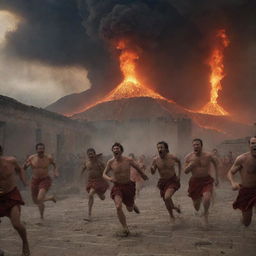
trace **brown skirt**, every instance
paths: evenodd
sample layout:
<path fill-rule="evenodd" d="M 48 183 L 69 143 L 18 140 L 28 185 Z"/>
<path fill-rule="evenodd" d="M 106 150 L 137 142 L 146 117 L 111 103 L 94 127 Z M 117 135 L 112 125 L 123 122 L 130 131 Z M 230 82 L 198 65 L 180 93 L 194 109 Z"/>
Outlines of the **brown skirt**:
<path fill-rule="evenodd" d="M 109 186 L 107 182 L 103 179 L 98 179 L 96 180 L 97 179 L 88 181 L 86 188 L 86 189 L 89 194 L 90 190 L 90 189 L 94 189 L 97 194 L 104 194 L 108 188 Z"/>
<path fill-rule="evenodd" d="M 134 205 L 134 201 L 136 189 L 136 186 L 134 182 L 130 181 L 130 182 L 125 184 L 115 183 L 111 191 L 111 197 L 114 201 L 115 196 L 117 195 L 121 197 L 122 198 L 122 202 L 128 207 L 133 207 Z"/>
<path fill-rule="evenodd" d="M 180 182 L 175 174 L 174 176 L 168 179 L 166 179 L 160 178 L 158 182 L 157 187 L 159 188 L 161 197 L 164 198 L 164 197 L 166 190 L 170 188 L 175 190 L 176 192 L 180 187 Z"/>
<path fill-rule="evenodd" d="M 52 184 L 52 181 L 50 177 L 48 176 L 47 176 L 43 178 L 32 178 L 31 183 L 31 192 L 33 197 L 37 197 L 40 189 L 45 189 L 47 191 L 49 190 Z"/>
<path fill-rule="evenodd" d="M 246 211 L 252 209 L 256 204 L 256 187 L 251 188 L 241 187 L 241 189 L 240 189 L 237 197 L 234 203 L 233 204 L 233 208 L 235 209 L 239 209 L 242 211 Z"/>
<path fill-rule="evenodd" d="M 10 217 L 10 213 L 12 208 L 17 205 L 18 205 L 20 209 L 20 205 L 24 205 L 24 201 L 23 201 L 20 193 L 16 186 L 13 190 L 5 194 L 1 195 L 0 196 L 0 217 L 4 217 L 5 216 Z"/>
<path fill-rule="evenodd" d="M 191 177 L 189 181 L 188 195 L 194 200 L 200 199 L 203 195 L 203 193 L 208 192 L 212 193 L 213 189 L 213 185 L 214 179 L 209 175 L 210 176 L 202 177 Z"/>

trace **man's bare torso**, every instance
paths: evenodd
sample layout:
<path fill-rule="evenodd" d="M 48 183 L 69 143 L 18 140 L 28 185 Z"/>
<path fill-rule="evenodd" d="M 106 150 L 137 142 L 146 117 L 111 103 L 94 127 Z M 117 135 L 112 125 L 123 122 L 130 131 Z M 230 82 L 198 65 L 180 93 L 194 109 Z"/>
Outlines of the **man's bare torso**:
<path fill-rule="evenodd" d="M 165 158 L 163 159 L 159 157 L 156 157 L 154 160 L 156 166 L 159 172 L 160 177 L 164 179 L 168 179 L 174 176 L 175 174 L 175 169 L 176 157 L 170 154 L 167 154 Z"/>
<path fill-rule="evenodd" d="M 16 185 L 15 180 L 15 174 L 16 174 L 15 170 L 15 166 L 14 162 L 17 160 L 13 157 L 1 157 L 0 164 L 0 197 L 1 195 L 1 194 L 5 194 L 13 190 Z"/>
<path fill-rule="evenodd" d="M 118 183 L 125 184 L 129 182 L 130 182 L 130 168 L 131 166 L 130 161 L 132 161 L 128 158 L 123 156 L 118 160 L 114 158 L 110 160 L 109 161 L 110 166 L 113 173 L 113 176 L 116 182 Z"/>
<path fill-rule="evenodd" d="M 186 164 L 191 164 L 189 163 L 194 162 L 194 167 L 191 172 L 192 173 L 192 177 L 205 177 L 209 175 L 210 173 L 210 167 L 212 159 L 212 155 L 210 153 L 202 152 L 199 157 L 193 152 L 186 157 Z"/>
<path fill-rule="evenodd" d="M 241 180 L 241 184 L 245 187 L 256 187 L 256 158 L 251 155 L 250 152 L 246 152 L 248 153 L 245 153 L 240 156 L 239 157 L 239 164 L 241 167 L 240 172 Z"/>
<path fill-rule="evenodd" d="M 105 167 L 103 163 L 98 160 L 93 161 L 87 160 L 85 164 L 88 174 L 88 181 L 92 180 L 96 180 L 104 178 L 102 177 L 103 171 Z"/>
<path fill-rule="evenodd" d="M 44 155 L 41 159 L 37 154 L 33 154 L 35 155 L 30 156 L 27 161 L 30 165 L 32 169 L 32 174 L 34 178 L 43 178 L 48 176 L 49 174 L 49 167 L 52 163 L 52 159 L 50 156 L 46 155 Z"/>

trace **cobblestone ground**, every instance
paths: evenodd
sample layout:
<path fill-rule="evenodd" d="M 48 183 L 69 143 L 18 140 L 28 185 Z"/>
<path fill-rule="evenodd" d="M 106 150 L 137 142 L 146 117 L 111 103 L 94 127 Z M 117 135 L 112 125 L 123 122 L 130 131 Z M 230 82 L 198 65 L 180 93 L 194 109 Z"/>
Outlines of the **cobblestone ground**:
<path fill-rule="evenodd" d="M 141 214 L 127 213 L 127 221 L 130 227 L 131 235 L 125 238 L 120 237 L 116 234 L 120 227 L 117 220 L 113 202 L 109 197 L 109 190 L 106 200 L 102 202 L 97 198 L 94 205 L 94 220 L 89 223 L 83 220 L 87 209 L 87 199 L 85 193 L 68 195 L 58 193 L 59 199 L 58 204 L 47 203 L 46 218 L 42 223 L 39 219 L 37 208 L 31 204 L 27 190 L 23 193 L 24 199 L 28 202 L 26 206 L 22 207 L 22 219 L 26 224 L 31 250 L 33 256 L 64 256 L 68 255 L 81 256 L 103 255 L 132 256 L 139 255 L 151 256 L 155 255 L 162 256 L 174 256 L 235 255 L 256 255 L 256 226 L 254 222 L 249 228 L 244 228 L 239 224 L 240 212 L 232 210 L 232 202 L 236 195 L 226 184 L 222 184 L 216 191 L 215 202 L 211 209 L 210 220 L 210 227 L 206 229 L 202 224 L 200 217 L 194 216 L 191 201 L 186 195 L 187 185 L 183 186 L 174 196 L 175 202 L 182 206 L 182 213 L 174 225 L 170 224 L 167 212 L 156 188 L 150 185 L 145 187 L 137 201 Z M 16 233 L 11 227 L 8 218 L 3 218 L 0 227 L 0 248 L 4 251 L 6 256 L 20 255 L 21 243 Z"/>

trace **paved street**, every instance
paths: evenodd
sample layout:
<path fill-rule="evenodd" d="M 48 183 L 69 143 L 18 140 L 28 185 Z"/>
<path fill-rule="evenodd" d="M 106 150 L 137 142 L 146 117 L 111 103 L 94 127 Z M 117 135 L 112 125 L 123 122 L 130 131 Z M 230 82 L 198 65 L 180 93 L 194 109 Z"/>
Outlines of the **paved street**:
<path fill-rule="evenodd" d="M 187 185 L 185 184 L 175 195 L 175 202 L 182 206 L 182 213 L 174 225 L 170 224 L 164 205 L 155 186 L 149 185 L 143 190 L 141 195 L 137 202 L 142 214 L 127 213 L 127 219 L 131 232 L 130 237 L 122 238 L 117 235 L 120 226 L 117 220 L 113 202 L 109 197 L 109 190 L 107 194 L 107 199 L 103 202 L 97 198 L 95 202 L 93 222 L 89 223 L 83 220 L 87 206 L 87 195 L 83 192 L 69 195 L 58 192 L 59 200 L 56 204 L 47 202 L 46 214 L 44 222 L 39 221 L 37 208 L 31 203 L 28 191 L 23 192 L 27 205 L 22 208 L 22 219 L 26 224 L 31 250 L 33 256 L 65 256 L 69 255 L 82 256 L 102 255 L 133 256 L 137 255 L 152 256 L 174 256 L 237 255 L 256 255 L 256 228 L 255 221 L 248 230 L 244 228 L 239 224 L 240 212 L 232 209 L 232 202 L 236 195 L 227 185 L 223 185 L 216 192 L 215 202 L 211 210 L 210 220 L 211 226 L 207 229 L 202 225 L 200 217 L 194 216 L 191 201 L 186 195 Z M 15 231 L 11 229 L 8 218 L 3 218 L 0 227 L 0 248 L 5 251 L 6 256 L 20 255 L 21 243 Z"/>

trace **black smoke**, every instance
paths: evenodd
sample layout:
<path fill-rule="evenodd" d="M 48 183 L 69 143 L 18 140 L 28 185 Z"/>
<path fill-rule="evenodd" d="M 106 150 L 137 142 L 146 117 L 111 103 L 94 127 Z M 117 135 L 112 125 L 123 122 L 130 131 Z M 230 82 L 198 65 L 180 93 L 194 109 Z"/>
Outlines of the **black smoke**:
<path fill-rule="evenodd" d="M 225 70 L 227 74 L 222 83 L 223 87 L 219 100 L 226 110 L 238 116 L 246 112 L 248 118 L 253 119 L 253 113 L 256 106 L 256 76 L 254 71 L 256 66 L 256 10 L 255 1 L 237 0 L 217 0 L 213 1 L 195 0 L 96 0 L 1 0 L 0 8 L 8 10 L 21 16 L 23 20 L 20 24 L 18 30 L 9 34 L 7 48 L 9 53 L 28 60 L 37 60 L 51 65 L 74 66 L 79 65 L 88 69 L 93 91 L 104 93 L 117 85 L 121 78 L 117 60 L 118 53 L 114 48 L 115 42 L 121 38 L 128 39 L 131 43 L 140 53 L 140 58 L 138 62 L 139 71 L 145 82 L 154 88 L 163 95 L 188 108 L 199 108 L 205 104 L 209 98 L 209 85 L 208 80 L 210 71 L 207 61 L 213 48 L 214 37 L 217 29 L 225 28 L 232 44 L 225 51 Z"/>

